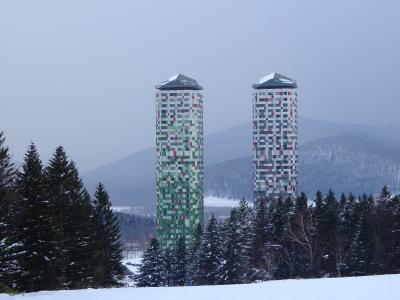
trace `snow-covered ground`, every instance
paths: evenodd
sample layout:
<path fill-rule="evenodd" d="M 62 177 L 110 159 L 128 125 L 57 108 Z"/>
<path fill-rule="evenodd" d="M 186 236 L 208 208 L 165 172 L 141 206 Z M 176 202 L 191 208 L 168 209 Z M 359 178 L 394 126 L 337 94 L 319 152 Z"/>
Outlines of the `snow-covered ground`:
<path fill-rule="evenodd" d="M 112 206 L 112 210 L 115 212 L 121 212 L 128 211 L 132 208 L 128 206 Z"/>
<path fill-rule="evenodd" d="M 239 204 L 240 200 L 225 198 L 214 196 L 205 196 L 204 199 L 204 206 L 209 207 L 237 207 Z"/>
<path fill-rule="evenodd" d="M 400 275 L 384 275 L 382 276 L 373 276 L 346 278 L 272 281 L 255 284 L 215 286 L 189 287 L 151 288 L 128 288 L 76 290 L 72 291 L 42 292 L 14 296 L 0 295 L 1 300 L 94 300 L 187 300 L 210 300 L 215 299 L 222 300 L 226 299 L 233 300 L 239 300 L 248 299 L 255 300 L 259 299 L 274 300 L 382 300 L 400 299 Z"/>
<path fill-rule="evenodd" d="M 122 263 L 132 274 L 129 275 L 124 277 L 125 278 L 121 281 L 125 284 L 124 285 L 131 287 L 135 285 L 135 283 L 134 276 L 138 274 L 139 268 L 142 258 L 137 257 L 137 258 L 124 259 L 122 262 Z"/>

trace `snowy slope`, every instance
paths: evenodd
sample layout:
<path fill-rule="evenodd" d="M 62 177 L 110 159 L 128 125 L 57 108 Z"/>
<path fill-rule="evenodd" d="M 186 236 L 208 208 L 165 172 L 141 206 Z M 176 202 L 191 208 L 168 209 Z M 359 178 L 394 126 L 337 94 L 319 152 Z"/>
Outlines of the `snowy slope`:
<path fill-rule="evenodd" d="M 0 299 L 9 300 L 65 300 L 69 299 L 80 300 L 104 300 L 108 299 L 119 300 L 158 300 L 184 300 L 188 299 L 193 300 L 227 299 L 232 300 L 255 299 L 294 300 L 358 300 L 399 299 L 400 291 L 400 275 L 384 275 L 382 276 L 376 276 L 345 278 L 305 280 L 293 280 L 273 281 L 256 284 L 215 286 L 189 287 L 155 288 L 131 288 L 109 289 L 43 292 L 14 296 L 0 295 Z"/>
<path fill-rule="evenodd" d="M 241 200 L 236 200 L 228 198 L 219 197 L 215 196 L 205 196 L 204 199 L 204 206 L 209 207 L 235 207 L 239 205 L 239 201 Z"/>
<path fill-rule="evenodd" d="M 135 279 L 134 279 L 136 274 L 137 275 L 138 274 L 140 263 L 141 265 L 142 258 L 132 258 L 128 259 L 124 259 L 122 263 L 128 270 L 131 274 L 127 275 L 122 281 L 122 283 L 126 286 L 127 286 L 131 287 L 136 285 Z"/>

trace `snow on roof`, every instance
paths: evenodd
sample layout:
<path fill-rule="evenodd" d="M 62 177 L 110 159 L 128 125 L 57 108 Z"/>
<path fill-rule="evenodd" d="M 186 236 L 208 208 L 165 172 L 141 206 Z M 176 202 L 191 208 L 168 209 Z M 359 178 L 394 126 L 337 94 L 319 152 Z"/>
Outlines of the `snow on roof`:
<path fill-rule="evenodd" d="M 276 73 L 272 73 L 270 74 L 265 76 L 259 79 L 257 83 L 260 84 L 264 83 L 274 78 Z"/>
<path fill-rule="evenodd" d="M 191 78 L 186 76 L 179 73 L 163 81 L 158 85 L 157 84 L 156 89 L 163 90 L 186 90 L 184 89 L 193 90 L 200 90 L 204 89 L 197 83 L 197 81 Z"/>
<path fill-rule="evenodd" d="M 297 86 L 296 81 L 292 80 L 292 79 L 280 74 L 276 73 L 272 73 L 259 79 L 256 84 L 252 85 L 254 89 L 264 89 L 283 88 L 297 88 Z"/>

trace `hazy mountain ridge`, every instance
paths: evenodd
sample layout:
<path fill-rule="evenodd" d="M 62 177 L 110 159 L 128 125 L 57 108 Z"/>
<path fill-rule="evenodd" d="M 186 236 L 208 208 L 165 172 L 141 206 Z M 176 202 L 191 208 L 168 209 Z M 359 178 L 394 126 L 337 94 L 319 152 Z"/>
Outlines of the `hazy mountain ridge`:
<path fill-rule="evenodd" d="M 389 140 L 370 136 L 363 136 L 345 135 L 326 138 L 312 142 L 302 147 L 299 152 L 299 165 L 300 171 L 299 184 L 302 191 L 311 194 L 317 190 L 326 191 L 331 188 L 338 192 L 353 192 L 357 194 L 364 193 L 378 193 L 384 184 L 388 185 L 393 192 L 400 190 L 400 145 Z"/>
<path fill-rule="evenodd" d="M 380 189 L 382 182 L 396 187 L 398 180 L 398 162 L 400 158 L 400 149 L 396 143 L 383 137 L 391 136 L 400 140 L 399 136 L 391 133 L 396 131 L 396 127 L 386 128 L 379 128 L 349 124 L 341 124 L 300 117 L 299 122 L 300 163 L 299 167 L 300 177 L 300 189 L 308 193 L 314 193 L 318 189 L 324 191 L 329 188 L 347 192 L 351 190 L 356 193 L 360 191 L 375 192 L 376 187 Z M 233 198 L 245 197 L 251 199 L 252 194 L 251 153 L 251 143 L 252 135 L 251 122 L 205 137 L 205 194 Z M 115 205 L 146 206 L 152 211 L 155 207 L 155 149 L 151 148 L 133 154 L 127 157 L 105 165 L 82 175 L 86 185 L 91 192 L 98 181 L 103 182 L 109 191 Z M 347 180 L 349 171 L 354 181 Z M 351 165 L 351 170 L 344 173 L 347 167 Z M 379 136 L 373 138 L 369 133 Z"/>

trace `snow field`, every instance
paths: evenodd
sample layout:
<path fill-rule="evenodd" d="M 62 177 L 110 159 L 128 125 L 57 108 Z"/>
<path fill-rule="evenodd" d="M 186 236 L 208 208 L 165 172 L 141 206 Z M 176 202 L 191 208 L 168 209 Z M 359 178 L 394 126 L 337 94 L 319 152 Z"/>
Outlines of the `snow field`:
<path fill-rule="evenodd" d="M 157 300 L 210 300 L 214 299 L 223 300 L 241 300 L 245 299 L 254 300 L 258 299 L 273 300 L 382 300 L 400 299 L 400 275 L 382 275 L 380 276 L 374 276 L 339 278 L 325 279 L 291 280 L 272 281 L 254 284 L 214 286 L 186 287 L 146 288 L 131 288 L 95 289 L 66 291 L 44 292 L 16 295 L 17 296 L 0 295 L 0 300 L 67 300 L 71 299 L 76 300 Z"/>

